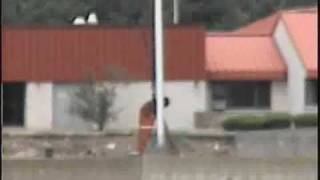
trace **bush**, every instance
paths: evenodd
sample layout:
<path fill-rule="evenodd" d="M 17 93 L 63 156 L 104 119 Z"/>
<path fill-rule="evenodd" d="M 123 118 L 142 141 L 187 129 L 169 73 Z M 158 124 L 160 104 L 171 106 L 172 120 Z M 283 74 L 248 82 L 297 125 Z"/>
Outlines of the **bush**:
<path fill-rule="evenodd" d="M 293 120 L 295 123 L 296 127 L 307 127 L 318 126 L 318 114 L 300 114 L 302 115 L 298 115 L 294 117 L 293 116 Z"/>
<path fill-rule="evenodd" d="M 295 122 L 296 127 L 311 127 L 318 126 L 318 114 L 303 114 L 295 116 L 292 116 L 286 113 L 270 113 L 263 116 L 246 115 L 236 116 L 234 116 L 226 119 L 223 123 L 223 128 L 226 130 L 255 130 L 272 129 L 289 128 L 291 123 L 291 122 Z"/>
<path fill-rule="evenodd" d="M 227 119 L 223 122 L 223 125 L 224 129 L 229 130 L 254 130 L 263 129 L 264 127 L 264 122 L 265 122 L 264 118 L 258 116 L 248 115 L 244 115 L 240 116 L 237 116 L 231 117 Z"/>
<path fill-rule="evenodd" d="M 290 127 L 291 119 L 292 121 L 292 116 L 288 114 L 284 113 L 269 113 L 271 114 L 267 114 L 264 116 L 265 122 L 264 127 L 267 129 L 273 129 L 284 128 L 288 128 Z"/>

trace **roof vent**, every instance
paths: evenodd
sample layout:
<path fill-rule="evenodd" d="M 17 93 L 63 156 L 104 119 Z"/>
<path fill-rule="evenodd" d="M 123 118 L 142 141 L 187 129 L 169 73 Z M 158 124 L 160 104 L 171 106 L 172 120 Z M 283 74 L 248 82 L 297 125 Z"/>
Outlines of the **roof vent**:
<path fill-rule="evenodd" d="M 74 19 L 73 24 L 74 25 L 85 25 L 86 24 L 85 19 L 83 16 L 78 16 Z"/>
<path fill-rule="evenodd" d="M 92 12 L 91 12 L 88 17 L 87 22 L 89 25 L 97 25 L 98 23 L 98 19 L 96 13 Z"/>

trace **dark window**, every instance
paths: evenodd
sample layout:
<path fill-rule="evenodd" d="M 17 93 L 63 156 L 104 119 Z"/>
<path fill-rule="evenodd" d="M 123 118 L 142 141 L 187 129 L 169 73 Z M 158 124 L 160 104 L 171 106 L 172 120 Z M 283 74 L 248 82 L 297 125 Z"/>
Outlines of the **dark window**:
<path fill-rule="evenodd" d="M 238 81 L 236 82 L 213 82 L 211 86 L 212 86 L 212 94 L 213 102 L 225 99 L 227 108 L 270 108 L 270 82 L 264 82 Z"/>
<path fill-rule="evenodd" d="M 25 84 L 23 83 L 4 83 L 3 86 L 3 125 L 6 126 L 23 126 L 24 124 L 24 116 L 25 88 Z"/>
<path fill-rule="evenodd" d="M 306 81 L 306 105 L 313 106 L 317 105 L 318 103 L 318 81 L 316 80 L 310 80 Z"/>

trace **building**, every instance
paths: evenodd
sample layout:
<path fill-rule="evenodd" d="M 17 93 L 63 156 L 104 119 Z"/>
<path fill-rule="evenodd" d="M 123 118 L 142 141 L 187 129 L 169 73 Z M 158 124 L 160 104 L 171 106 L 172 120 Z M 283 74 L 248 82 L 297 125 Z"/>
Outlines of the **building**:
<path fill-rule="evenodd" d="M 214 121 L 213 117 L 224 119 L 227 115 L 244 114 L 263 114 L 269 112 L 289 112 L 290 114 L 311 113 L 317 113 L 318 95 L 318 46 L 317 42 L 318 36 L 318 18 L 317 9 L 312 8 L 310 9 L 303 9 L 280 11 L 272 15 L 232 32 L 212 32 L 207 34 L 206 41 L 206 68 L 207 76 L 210 81 L 208 82 L 209 108 L 203 121 Z M 205 125 L 211 124 L 207 122 L 201 123 Z"/>
<path fill-rule="evenodd" d="M 84 130 L 92 128 L 76 116 L 71 114 L 69 108 L 73 98 L 72 94 L 81 82 L 85 81 L 88 73 L 94 73 L 97 80 L 104 80 L 107 68 L 114 68 L 125 69 L 130 77 L 134 79 L 134 83 L 129 84 L 119 83 L 117 91 L 116 107 L 119 111 L 118 120 L 108 126 L 112 128 L 136 128 L 138 124 L 138 115 L 141 105 L 151 99 L 152 56 L 151 52 L 151 39 L 152 35 L 148 29 L 140 28 L 110 28 L 102 26 L 82 27 L 76 26 L 67 28 L 53 27 L 7 27 L 3 29 L 3 53 L 2 57 L 4 68 L 3 74 L 4 88 L 4 106 L 5 110 L 4 125 L 12 124 L 25 127 L 29 129 L 67 129 Z M 166 30 L 166 50 L 165 79 L 167 80 L 165 94 L 171 98 L 172 103 L 167 112 L 167 119 L 175 119 L 176 128 L 185 129 L 191 129 L 194 111 L 204 111 L 205 105 L 204 99 L 205 91 L 205 74 L 203 70 L 205 60 L 204 53 L 204 38 L 205 33 L 204 29 L 196 27 L 171 27 Z M 182 109 L 184 113 L 177 113 Z"/>
<path fill-rule="evenodd" d="M 200 127 L 208 127 L 229 115 L 248 113 L 262 114 L 269 112 L 287 112 L 294 114 L 309 112 L 317 113 L 318 95 L 318 44 L 317 9 L 299 9 L 279 12 L 232 32 L 206 32 L 202 29 L 197 27 L 171 27 L 166 30 L 165 94 L 171 98 L 172 104 L 165 112 L 165 117 L 171 129 L 178 130 L 193 130 Z M 138 122 L 138 114 L 140 106 L 151 98 L 151 83 L 152 71 L 150 42 L 151 34 L 147 29 L 135 28 L 108 28 L 101 26 L 91 27 L 49 28 L 31 28 L 5 27 L 3 33 L 3 59 L 4 103 L 7 113 L 18 116 L 5 116 L 4 121 L 5 125 L 10 123 L 32 129 L 65 129 L 83 130 L 92 128 L 68 111 L 72 98 L 72 92 L 83 81 L 88 73 L 93 72 L 98 80 L 104 80 L 105 67 L 119 67 L 126 70 L 136 80 L 130 84 L 118 83 L 116 105 L 119 110 L 118 120 L 111 123 L 108 128 L 125 129 L 137 128 Z M 14 112 L 10 112 L 10 106 L 14 106 Z"/>

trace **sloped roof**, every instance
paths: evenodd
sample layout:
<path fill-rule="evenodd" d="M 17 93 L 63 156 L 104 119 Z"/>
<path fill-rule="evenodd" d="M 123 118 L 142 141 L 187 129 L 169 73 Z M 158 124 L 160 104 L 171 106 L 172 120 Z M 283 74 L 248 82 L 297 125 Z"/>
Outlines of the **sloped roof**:
<path fill-rule="evenodd" d="M 318 16 L 317 12 L 309 12 L 305 13 L 286 13 L 282 15 L 283 22 L 284 22 L 291 38 L 307 71 L 307 73 L 309 78 L 317 78 L 318 76 L 318 20 Z"/>
<path fill-rule="evenodd" d="M 2 63 L 3 67 L 2 76 L 2 81 L 44 81 L 67 82 L 82 81 L 92 72 L 98 80 L 106 78 L 106 71 L 108 67 L 118 67 L 122 70 L 126 70 L 129 75 L 138 80 L 151 80 L 152 74 L 151 34 L 150 29 L 144 28 L 120 28 L 99 26 L 89 27 L 56 27 L 4 27 L 2 33 Z M 197 27 L 171 27 L 166 30 L 166 45 L 165 78 L 169 80 L 193 80 L 205 78 L 204 65 L 204 40 L 205 34 L 204 29 Z"/>
<path fill-rule="evenodd" d="M 206 40 L 206 58 L 207 56 L 206 68 L 209 73 L 211 79 L 216 80 L 272 80 L 285 78 L 286 68 L 276 47 L 272 38 L 270 37 L 257 36 L 253 37 L 239 36 L 208 36 Z"/>
<path fill-rule="evenodd" d="M 318 50 L 317 40 L 318 35 L 317 20 L 317 8 L 301 8 L 299 9 L 279 11 L 270 16 L 257 21 L 237 30 L 230 32 L 211 32 L 207 34 L 206 43 L 206 67 L 212 79 L 223 79 L 227 80 L 237 79 L 250 80 L 277 79 L 285 77 L 286 71 L 286 67 L 282 58 L 275 44 L 272 36 L 280 19 L 284 21 L 298 51 L 308 72 L 308 76 L 312 78 L 317 78 Z"/>

